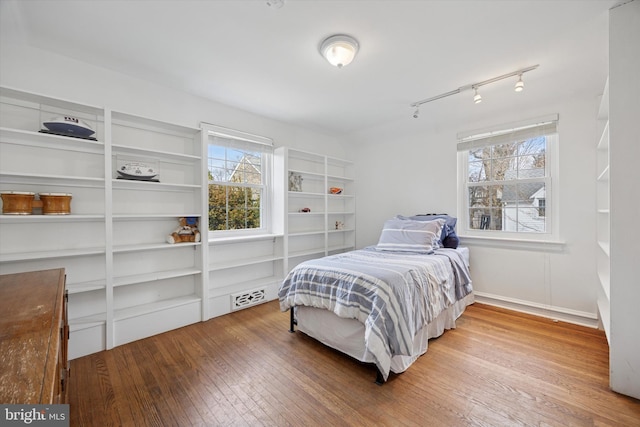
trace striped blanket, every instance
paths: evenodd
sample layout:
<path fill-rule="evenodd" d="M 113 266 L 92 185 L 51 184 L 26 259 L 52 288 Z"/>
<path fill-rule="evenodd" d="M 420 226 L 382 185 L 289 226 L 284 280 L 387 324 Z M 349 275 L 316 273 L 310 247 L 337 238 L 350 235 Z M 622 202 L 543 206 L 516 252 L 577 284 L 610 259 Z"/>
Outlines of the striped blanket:
<path fill-rule="evenodd" d="M 411 355 L 413 339 L 417 332 L 455 302 L 469 294 L 472 290 L 468 269 L 461 254 L 453 249 L 438 249 L 432 255 L 375 251 L 372 247 L 304 262 L 296 266 L 288 275 L 279 289 L 280 310 L 285 311 L 295 306 L 309 306 L 328 310 L 343 318 L 358 319 L 365 327 L 365 348 L 372 356 L 386 381 L 388 377 L 392 355 Z"/>

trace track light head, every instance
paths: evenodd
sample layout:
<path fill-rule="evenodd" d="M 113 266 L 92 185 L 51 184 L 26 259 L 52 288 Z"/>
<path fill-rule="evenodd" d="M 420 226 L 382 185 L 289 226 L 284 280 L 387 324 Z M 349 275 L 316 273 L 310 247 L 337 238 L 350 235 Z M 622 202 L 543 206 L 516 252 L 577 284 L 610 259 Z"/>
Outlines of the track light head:
<path fill-rule="evenodd" d="M 524 87 L 524 83 L 522 80 L 522 74 L 519 74 L 519 78 L 514 87 L 515 92 L 519 92 L 523 91 Z"/>
<path fill-rule="evenodd" d="M 413 115 L 414 116 L 412 117 L 417 119 L 419 116 L 419 108 L 417 105 Z"/>
<path fill-rule="evenodd" d="M 482 98 L 480 94 L 478 92 L 477 87 L 474 87 L 475 94 L 473 100 L 475 104 L 481 103 L 482 102 Z"/>

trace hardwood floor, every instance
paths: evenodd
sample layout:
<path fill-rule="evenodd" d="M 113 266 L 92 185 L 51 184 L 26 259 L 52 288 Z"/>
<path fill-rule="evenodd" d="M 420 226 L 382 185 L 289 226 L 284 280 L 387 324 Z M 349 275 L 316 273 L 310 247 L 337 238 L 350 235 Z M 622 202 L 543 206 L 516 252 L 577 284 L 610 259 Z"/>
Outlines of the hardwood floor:
<path fill-rule="evenodd" d="M 299 332 L 288 333 L 288 313 L 279 313 L 278 302 L 268 303 L 71 361 L 70 406 L 71 426 L 299 426 L 303 425 L 366 426 L 640 426 L 640 401 L 614 393 L 608 389 L 608 349 L 605 335 L 599 331 L 475 303 L 458 319 L 457 328 L 430 342 L 428 351 L 403 374 L 393 374 L 384 386 L 374 385 L 375 367 L 361 363 L 330 349 Z"/>

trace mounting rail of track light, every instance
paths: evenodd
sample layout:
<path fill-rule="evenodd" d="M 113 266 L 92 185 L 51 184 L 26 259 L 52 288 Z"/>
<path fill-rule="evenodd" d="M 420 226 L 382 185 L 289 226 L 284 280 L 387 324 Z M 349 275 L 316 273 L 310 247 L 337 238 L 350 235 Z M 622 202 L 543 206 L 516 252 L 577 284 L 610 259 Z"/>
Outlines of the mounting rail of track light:
<path fill-rule="evenodd" d="M 474 90 L 474 97 L 473 99 L 475 103 L 480 103 L 482 99 L 481 95 L 477 92 L 479 87 L 515 76 L 518 76 L 518 80 L 513 88 L 517 92 L 523 91 L 524 83 L 522 79 L 522 75 L 527 72 L 534 70 L 539 67 L 539 64 L 531 66 L 527 67 L 505 74 L 483 81 L 463 86 L 451 91 L 412 103 L 409 107 L 416 108 L 413 115 L 414 119 L 419 117 L 419 107 L 423 104 L 427 103 L 446 97 L 460 93 L 467 90 Z"/>

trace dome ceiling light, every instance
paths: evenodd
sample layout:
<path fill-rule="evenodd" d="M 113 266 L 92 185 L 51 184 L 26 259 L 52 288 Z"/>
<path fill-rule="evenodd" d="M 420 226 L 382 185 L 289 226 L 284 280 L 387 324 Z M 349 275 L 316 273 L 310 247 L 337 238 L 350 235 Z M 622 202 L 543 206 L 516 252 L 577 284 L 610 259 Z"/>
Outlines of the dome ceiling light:
<path fill-rule="evenodd" d="M 327 37 L 320 45 L 319 50 L 322 56 L 332 65 L 341 68 L 351 63 L 359 49 L 359 44 L 353 37 L 342 34 Z"/>

